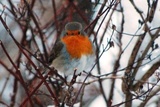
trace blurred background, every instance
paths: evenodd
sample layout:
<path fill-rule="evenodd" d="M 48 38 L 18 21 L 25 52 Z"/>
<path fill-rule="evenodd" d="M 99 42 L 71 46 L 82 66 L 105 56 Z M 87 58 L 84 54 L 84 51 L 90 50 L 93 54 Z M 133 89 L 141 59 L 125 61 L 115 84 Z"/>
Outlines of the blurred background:
<path fill-rule="evenodd" d="M 127 107 L 160 107 L 160 61 L 160 19 L 160 2 L 157 0 L 1 0 L 0 3 L 0 107 L 56 107 L 61 106 L 68 107 Z M 76 21 L 81 23 L 86 33 L 95 45 L 96 57 L 95 63 L 86 70 L 91 72 L 91 75 L 84 72 L 76 80 L 76 82 L 69 86 L 64 83 L 65 79 L 57 74 L 53 74 L 54 70 L 50 69 L 47 62 L 50 53 L 57 38 L 64 34 L 63 33 L 65 23 Z M 87 81 L 83 81 L 86 77 Z"/>

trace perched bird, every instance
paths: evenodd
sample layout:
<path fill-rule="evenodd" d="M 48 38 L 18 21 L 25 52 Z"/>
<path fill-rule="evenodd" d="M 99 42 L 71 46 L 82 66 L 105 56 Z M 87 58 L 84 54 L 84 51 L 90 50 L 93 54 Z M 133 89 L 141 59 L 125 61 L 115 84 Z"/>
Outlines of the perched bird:
<path fill-rule="evenodd" d="M 75 73 L 76 75 L 83 71 L 87 69 L 87 65 L 91 65 L 89 64 L 93 63 L 94 57 L 94 47 L 92 43 L 88 37 L 83 31 L 81 23 L 77 22 L 70 22 L 66 24 L 65 29 L 65 33 L 61 36 L 59 40 L 57 40 L 51 52 L 49 59 L 50 67 L 53 67 L 59 71 L 64 73 L 65 76 L 72 75 L 73 75 L 75 71 Z"/>

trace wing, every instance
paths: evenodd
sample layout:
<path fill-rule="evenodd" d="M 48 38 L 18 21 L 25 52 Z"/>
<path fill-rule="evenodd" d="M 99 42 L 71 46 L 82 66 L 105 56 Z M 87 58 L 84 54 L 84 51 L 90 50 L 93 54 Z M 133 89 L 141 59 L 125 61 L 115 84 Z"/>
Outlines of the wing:
<path fill-rule="evenodd" d="M 61 41 L 59 41 L 55 43 L 54 47 L 53 47 L 50 55 L 48 59 L 48 63 L 51 64 L 53 60 L 59 56 L 62 49 L 64 45 Z"/>

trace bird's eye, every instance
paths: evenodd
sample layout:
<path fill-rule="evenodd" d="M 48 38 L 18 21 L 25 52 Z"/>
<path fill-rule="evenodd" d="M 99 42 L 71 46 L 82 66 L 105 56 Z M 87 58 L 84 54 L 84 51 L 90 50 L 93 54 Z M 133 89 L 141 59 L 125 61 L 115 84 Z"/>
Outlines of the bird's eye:
<path fill-rule="evenodd" d="M 66 35 L 68 35 L 68 32 L 66 32 Z"/>
<path fill-rule="evenodd" d="M 80 31 L 78 31 L 78 36 L 80 33 Z"/>

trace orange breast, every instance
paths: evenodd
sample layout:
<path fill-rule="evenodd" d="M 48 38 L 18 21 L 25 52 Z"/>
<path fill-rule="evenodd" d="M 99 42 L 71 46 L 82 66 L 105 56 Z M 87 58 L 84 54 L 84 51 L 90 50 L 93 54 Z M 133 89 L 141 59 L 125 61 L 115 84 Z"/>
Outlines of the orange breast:
<path fill-rule="evenodd" d="M 92 54 L 93 52 L 92 45 L 88 37 L 86 36 L 79 35 L 75 35 L 73 36 L 65 36 L 61 39 L 63 43 L 64 42 L 66 45 L 66 47 L 68 52 L 71 56 L 73 58 L 79 58 L 83 55 L 85 55 Z"/>

